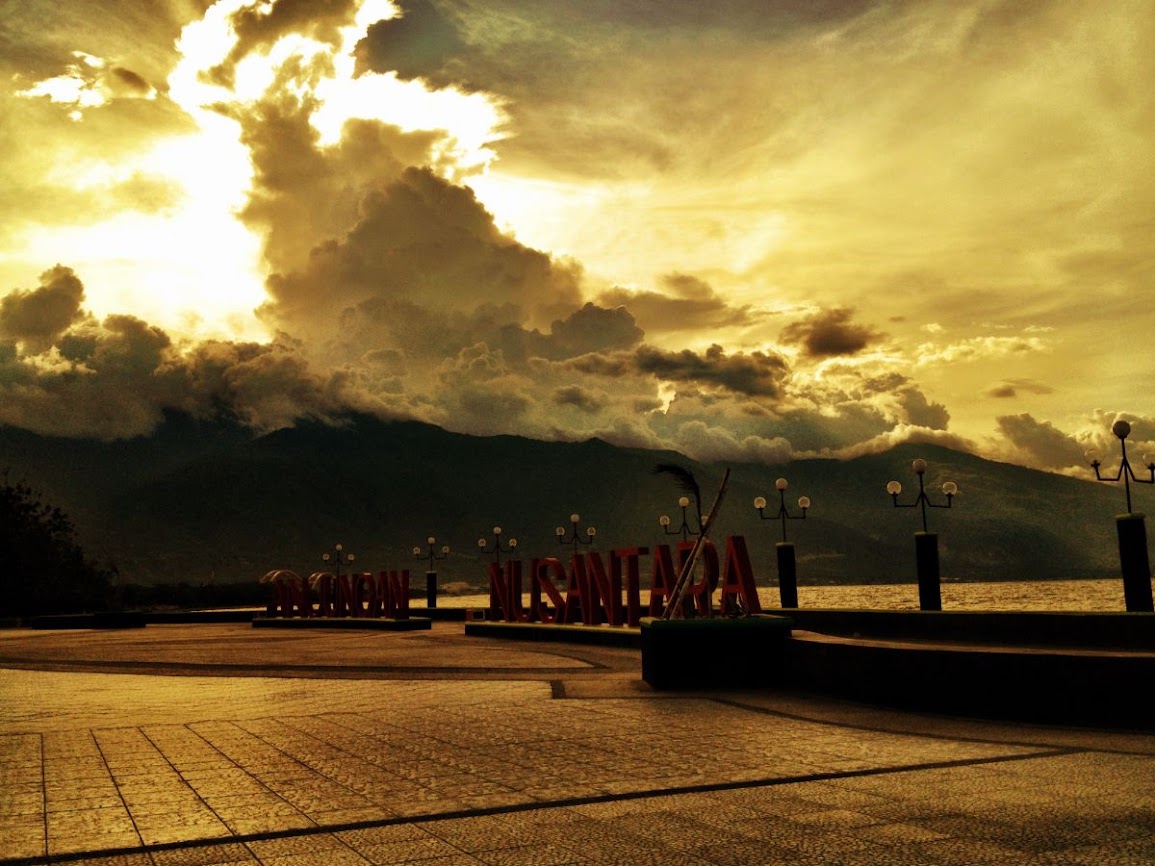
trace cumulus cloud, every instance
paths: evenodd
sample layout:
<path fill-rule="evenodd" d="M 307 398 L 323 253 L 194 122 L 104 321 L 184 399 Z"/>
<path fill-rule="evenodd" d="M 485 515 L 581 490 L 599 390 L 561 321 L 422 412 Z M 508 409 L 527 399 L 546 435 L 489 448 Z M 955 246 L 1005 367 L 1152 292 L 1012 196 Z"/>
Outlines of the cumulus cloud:
<path fill-rule="evenodd" d="M 209 341 L 182 348 L 163 330 L 131 315 L 112 314 L 99 321 L 81 307 L 83 286 L 70 269 L 60 266 L 46 273 L 41 292 L 59 290 L 72 301 L 46 317 L 31 317 L 39 327 L 46 318 L 56 324 L 35 329 L 35 341 L 23 337 L 0 353 L 0 422 L 45 434 L 110 439 L 149 435 L 170 411 L 178 411 L 203 419 L 231 418 L 260 432 L 280 428 L 305 418 L 337 421 L 345 412 L 381 409 L 361 397 L 336 370 L 326 374 L 311 369 L 296 342 L 285 338 L 266 344 Z M 47 298 L 34 292 L 17 298 L 19 315 L 28 316 L 33 305 Z M 3 316 L 7 328 L 13 318 Z"/>
<path fill-rule="evenodd" d="M 352 24 L 357 5 L 356 0 L 279 0 L 274 4 L 254 4 L 241 7 L 231 15 L 231 25 L 238 38 L 227 57 L 207 74 L 209 78 L 221 84 L 232 85 L 236 64 L 250 53 L 268 49 L 282 37 L 290 34 L 299 35 L 335 46 L 340 45 L 340 28 Z"/>
<path fill-rule="evenodd" d="M 1060 469 L 1084 463 L 1083 455 L 1085 448 L 1074 437 L 1059 430 L 1051 422 L 1039 421 L 1029 414 L 1002 416 L 996 419 L 999 431 L 1022 455 L 1029 464 L 1051 469 Z"/>
<path fill-rule="evenodd" d="M 334 331 L 341 315 L 347 309 L 372 311 L 375 306 L 408 303 L 431 310 L 471 312 L 480 306 L 513 305 L 527 322 L 549 321 L 556 313 L 579 305 L 578 274 L 571 268 L 498 232 L 492 219 L 468 189 L 451 184 L 424 168 L 408 167 L 396 179 L 364 193 L 357 221 L 343 237 L 327 239 L 314 247 L 303 269 L 275 274 L 268 281 L 271 298 L 262 314 L 281 327 L 315 332 L 318 326 Z"/>
<path fill-rule="evenodd" d="M 916 388 L 910 387 L 898 391 L 899 403 L 902 408 L 906 423 L 915 426 L 938 430 L 944 430 L 949 426 L 950 413 L 943 404 L 930 402 L 924 394 Z"/>
<path fill-rule="evenodd" d="M 47 349 L 70 327 L 85 318 L 81 306 L 84 299 L 84 287 L 80 280 L 70 268 L 59 265 L 41 274 L 38 288 L 31 290 L 14 290 L 0 300 L 0 338 L 17 341 L 25 354 L 38 354 Z"/>
<path fill-rule="evenodd" d="M 261 430 L 354 410 L 417 418 L 465 430 L 677 447 L 707 459 L 776 460 L 799 454 L 847 455 L 905 440 L 968 444 L 945 430 L 977 401 L 1074 396 L 1047 387 L 1037 359 L 1075 345 L 1069 322 L 1137 308 L 1150 272 L 1132 214 L 1151 211 L 1150 154 L 1129 144 L 1149 137 L 1151 96 L 1130 83 L 1150 79 L 1149 27 L 1115 6 L 1091 17 L 1069 0 L 1046 4 L 879 4 L 841 0 L 800 4 L 672 1 L 660 9 L 612 2 L 401 0 L 398 15 L 372 25 L 356 50 L 359 71 L 479 93 L 509 111 L 496 169 L 579 193 L 599 239 L 618 260 L 656 262 L 644 276 L 589 269 L 498 221 L 469 186 L 471 166 L 456 163 L 450 133 L 355 119 L 321 138 L 317 89 L 339 58 L 305 54 L 276 72 L 265 96 L 215 106 L 238 125 L 254 171 L 240 216 L 261 237 L 268 295 L 260 317 L 277 336 L 267 344 L 215 341 L 193 344 L 134 315 L 90 315 L 78 275 L 61 266 L 0 301 L 0 387 L 4 417 L 36 429 L 105 437 L 146 433 L 168 410 L 229 417 Z M 85 32 L 41 0 L 27 0 L 0 34 L 4 72 L 26 71 L 0 97 L 0 108 L 22 134 L 0 132 L 0 158 L 6 166 L 0 232 L 9 243 L 37 221 L 69 226 L 126 209 L 159 214 L 182 205 L 179 193 L 149 170 L 92 172 L 81 189 L 69 156 L 122 157 L 194 122 L 157 87 L 172 66 L 179 24 L 203 12 L 209 0 L 127 6 L 109 17 L 103 4 L 79 0 L 84 21 L 108 19 L 100 58 L 71 54 Z M 238 81 L 237 67 L 291 33 L 335 47 L 356 12 L 353 0 L 279 0 L 248 5 L 231 15 L 237 44 L 204 67 L 218 84 Z M 1022 461 L 1061 467 L 1070 435 L 1031 416 L 1003 416 L 999 432 Z M 782 355 L 768 347 L 785 310 L 819 310 L 781 328 Z M 65 33 L 49 50 L 35 26 L 51 14 Z M 533 218 L 558 222 L 575 239 L 584 227 L 543 207 Z M 54 250 L 12 284 L 58 260 Z M 861 321 L 865 309 L 894 336 Z"/>
<path fill-rule="evenodd" d="M 968 453 L 977 453 L 979 449 L 974 441 L 966 437 L 943 430 L 930 429 L 911 425 L 898 425 L 873 437 L 832 450 L 826 455 L 840 459 L 852 459 L 860 456 L 883 453 L 901 444 L 908 443 L 921 444 L 932 444 Z"/>
<path fill-rule="evenodd" d="M 662 291 L 652 290 L 632 291 L 620 288 L 613 288 L 598 295 L 598 303 L 604 306 L 626 306 L 642 326 L 648 333 L 699 331 L 706 329 L 753 325 L 763 317 L 750 304 L 733 306 L 721 296 L 705 281 L 693 275 L 674 273 L 663 276 L 661 281 Z"/>
<path fill-rule="evenodd" d="M 939 366 L 947 364 L 969 362 L 993 358 L 1023 356 L 1051 351 L 1051 340 L 1040 337 L 1008 336 L 982 336 L 943 345 L 926 343 L 919 346 L 917 352 L 917 363 L 921 365 L 930 365 Z"/>
<path fill-rule="evenodd" d="M 588 412 L 594 412 L 604 407 L 606 403 L 606 394 L 597 392 L 579 385 L 562 386 L 554 391 L 554 401 L 560 405 L 566 405 L 573 406 Z"/>
<path fill-rule="evenodd" d="M 563 319 L 556 320 L 551 324 L 549 337 L 540 337 L 533 341 L 534 354 L 551 359 L 566 359 L 583 355 L 629 348 L 641 342 L 644 333 L 628 310 L 623 307 L 608 309 L 589 302 Z"/>
<path fill-rule="evenodd" d="M 787 462 L 795 453 L 790 442 L 784 438 L 737 434 L 726 427 L 709 424 L 701 420 L 693 420 L 679 426 L 674 435 L 674 440 L 679 450 L 700 461 L 732 461 L 777 464 Z"/>

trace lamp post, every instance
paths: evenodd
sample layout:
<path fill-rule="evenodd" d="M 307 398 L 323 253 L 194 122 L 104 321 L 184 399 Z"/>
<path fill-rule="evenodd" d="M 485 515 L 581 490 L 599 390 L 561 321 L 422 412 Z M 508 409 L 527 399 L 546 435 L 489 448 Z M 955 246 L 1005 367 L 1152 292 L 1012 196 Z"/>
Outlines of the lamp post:
<path fill-rule="evenodd" d="M 502 547 L 502 537 L 503 531 L 501 526 L 494 526 L 492 532 L 493 532 L 494 540 L 492 551 L 489 549 L 487 540 L 484 538 L 479 538 L 478 543 L 478 547 L 483 554 L 491 552 L 495 557 L 495 562 L 500 563 L 500 558 L 502 551 L 512 553 L 517 547 L 517 538 L 510 538 L 505 548 Z"/>
<path fill-rule="evenodd" d="M 1127 456 L 1126 439 L 1131 431 L 1130 423 L 1120 418 L 1112 427 L 1112 432 L 1119 439 L 1121 450 L 1121 460 L 1119 469 L 1114 477 L 1103 477 L 1100 472 L 1101 460 L 1097 453 L 1090 450 L 1087 454 L 1097 480 L 1116 482 L 1122 479 L 1124 483 L 1127 511 L 1116 516 L 1121 568 L 1123 580 L 1126 610 L 1130 612 L 1141 611 L 1150 611 L 1154 609 L 1151 584 L 1151 575 L 1148 557 L 1144 514 L 1133 512 L 1130 486 L 1131 482 L 1155 485 L 1155 454 L 1142 457 L 1150 474 L 1150 478 L 1141 478 L 1136 476 Z"/>
<path fill-rule="evenodd" d="M 426 540 L 428 548 L 427 554 L 418 546 L 413 547 L 414 557 L 418 559 L 428 558 L 428 565 L 426 575 L 426 596 L 427 608 L 436 608 L 437 596 L 437 577 L 434 565 L 435 561 L 445 559 L 450 551 L 448 545 L 442 545 L 439 554 L 435 548 L 436 540 L 435 536 L 429 536 Z"/>
<path fill-rule="evenodd" d="M 336 543 L 334 546 L 334 553 L 327 552 L 322 554 L 322 559 L 325 564 L 335 564 L 336 572 L 336 577 L 339 579 L 341 575 L 341 570 L 343 562 L 351 566 L 355 559 L 352 553 L 345 554 L 342 543 Z"/>
<path fill-rule="evenodd" d="M 795 549 L 793 545 L 787 541 L 786 528 L 787 520 L 804 519 L 812 501 L 806 496 L 799 497 L 798 505 L 801 510 L 801 515 L 790 515 L 785 502 L 785 492 L 788 487 L 788 481 L 784 478 L 779 478 L 774 482 L 780 498 L 780 507 L 776 515 L 766 515 L 767 500 L 761 496 L 754 498 L 754 506 L 762 520 L 779 519 L 781 523 L 782 541 L 776 543 L 776 555 L 779 575 L 780 603 L 783 608 L 797 608 L 798 604 Z"/>
<path fill-rule="evenodd" d="M 596 535 L 596 529 L 592 526 L 587 528 L 583 538 L 578 530 L 580 515 L 573 512 L 570 516 L 571 528 L 568 539 L 566 528 L 561 526 L 556 527 L 555 532 L 559 544 L 573 544 L 575 555 L 579 544 L 591 545 Z"/>
<path fill-rule="evenodd" d="M 906 508 L 921 507 L 922 532 L 915 532 L 916 568 L 921 610 L 942 610 L 937 535 L 927 530 L 927 508 L 951 508 L 959 487 L 950 480 L 941 485 L 946 498 L 946 504 L 931 502 L 925 490 L 924 481 L 927 465 L 925 460 L 917 459 L 912 462 L 912 467 L 919 479 L 919 493 L 914 502 L 905 504 L 897 502 L 903 486 L 897 481 L 890 481 L 885 488 L 896 508 Z"/>
<path fill-rule="evenodd" d="M 677 501 L 682 513 L 681 526 L 675 530 L 670 529 L 671 520 L 668 515 L 661 515 L 659 518 L 659 523 L 663 528 L 665 534 L 670 535 L 681 535 L 683 541 L 687 541 L 689 536 L 700 534 L 700 527 L 696 530 L 690 527 L 688 523 L 687 511 L 690 501 L 688 497 L 683 496 Z"/>

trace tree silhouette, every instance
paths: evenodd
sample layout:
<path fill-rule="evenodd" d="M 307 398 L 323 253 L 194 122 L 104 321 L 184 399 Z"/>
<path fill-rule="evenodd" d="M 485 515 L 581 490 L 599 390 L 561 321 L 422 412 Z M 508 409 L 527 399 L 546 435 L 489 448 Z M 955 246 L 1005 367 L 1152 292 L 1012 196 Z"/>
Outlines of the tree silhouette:
<path fill-rule="evenodd" d="M 24 482 L 10 483 L 5 472 L 0 481 L 0 616 L 26 616 L 32 614 L 91 610 L 103 607 L 109 589 L 110 575 L 87 560 L 75 539 L 74 527 L 65 513 L 57 507 L 41 502 L 37 494 Z"/>

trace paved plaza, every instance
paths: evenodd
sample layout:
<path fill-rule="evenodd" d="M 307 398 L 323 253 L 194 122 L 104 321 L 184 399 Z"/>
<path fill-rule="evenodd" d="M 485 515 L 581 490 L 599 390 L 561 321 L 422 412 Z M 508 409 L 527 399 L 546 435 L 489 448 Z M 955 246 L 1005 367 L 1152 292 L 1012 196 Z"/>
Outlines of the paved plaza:
<path fill-rule="evenodd" d="M 654 693 L 641 679 L 638 650 L 465 638 L 461 623 L 435 622 L 431 631 L 398 633 L 337 630 L 256 630 L 246 624 L 162 625 L 123 631 L 0 631 L 0 864 L 58 863 L 210 866 L 214 864 L 636 864 L 1155 864 L 1155 737 L 1149 734 L 1043 727 L 902 713 L 791 692 Z"/>

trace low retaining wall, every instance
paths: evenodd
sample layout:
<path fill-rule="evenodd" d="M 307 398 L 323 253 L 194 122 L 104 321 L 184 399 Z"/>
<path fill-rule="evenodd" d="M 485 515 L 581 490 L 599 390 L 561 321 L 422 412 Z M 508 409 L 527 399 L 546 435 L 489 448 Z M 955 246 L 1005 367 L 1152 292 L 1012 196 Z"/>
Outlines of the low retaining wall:
<path fill-rule="evenodd" d="M 465 635 L 471 636 L 540 642 L 552 642 L 621 647 L 636 649 L 642 645 L 638 629 L 619 627 L 492 622 L 478 619 L 465 622 Z"/>
<path fill-rule="evenodd" d="M 1148 612 L 1046 612 L 896 611 L 841 609 L 799 609 L 782 611 L 793 620 L 796 628 L 825 634 L 892 639 L 952 641 L 1020 646 L 1054 646 L 1082 648 L 1155 650 L 1155 614 Z"/>
<path fill-rule="evenodd" d="M 405 619 L 361 617 L 263 617 L 259 616 L 252 619 L 252 627 L 258 628 L 301 629 L 350 629 L 396 631 L 431 630 L 431 619 L 423 617 L 412 617 Z"/>
<path fill-rule="evenodd" d="M 1142 652 L 913 643 L 795 632 L 787 643 L 784 659 L 788 685 L 797 689 L 897 707 L 961 715 L 1055 723 L 1155 729 L 1155 716 L 1150 709 L 1150 690 L 1155 678 L 1155 654 Z"/>
<path fill-rule="evenodd" d="M 681 689 L 762 687 L 783 683 L 785 676 L 785 647 L 790 634 L 790 619 L 778 616 L 756 615 L 741 618 L 641 619 L 642 676 L 644 680 L 656 689 Z"/>
<path fill-rule="evenodd" d="M 132 612 L 106 612 L 104 613 L 48 615 L 30 617 L 26 622 L 27 627 L 35 629 L 111 629 L 144 628 L 147 622 L 144 614 Z"/>
<path fill-rule="evenodd" d="M 644 620 L 641 629 L 643 678 L 657 689 L 784 687 L 906 709 L 978 717 L 1155 730 L 1155 714 L 1149 710 L 1151 684 L 1155 682 L 1155 614 L 1040 614 L 912 611 L 797 610 L 784 617 L 695 620 Z"/>

